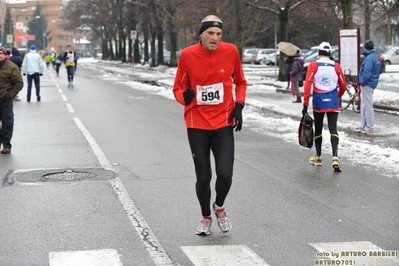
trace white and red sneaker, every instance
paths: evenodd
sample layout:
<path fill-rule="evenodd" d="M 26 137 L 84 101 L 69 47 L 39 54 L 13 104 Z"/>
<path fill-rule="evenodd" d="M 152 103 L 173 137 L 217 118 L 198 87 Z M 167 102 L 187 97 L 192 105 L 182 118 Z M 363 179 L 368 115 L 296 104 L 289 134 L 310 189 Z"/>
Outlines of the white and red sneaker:
<path fill-rule="evenodd" d="M 216 204 L 214 202 L 213 206 L 213 210 L 216 216 L 217 220 L 218 228 L 220 232 L 225 233 L 229 232 L 231 230 L 232 226 L 232 225 L 229 219 L 226 217 L 225 206 L 216 208 Z"/>

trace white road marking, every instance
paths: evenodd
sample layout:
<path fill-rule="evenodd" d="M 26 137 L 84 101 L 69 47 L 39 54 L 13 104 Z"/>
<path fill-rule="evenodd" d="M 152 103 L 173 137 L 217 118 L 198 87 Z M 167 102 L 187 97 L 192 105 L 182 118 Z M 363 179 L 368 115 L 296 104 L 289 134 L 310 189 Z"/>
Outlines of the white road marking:
<path fill-rule="evenodd" d="M 68 101 L 67 97 L 63 94 L 60 96 L 62 97 L 64 102 L 67 102 Z"/>
<path fill-rule="evenodd" d="M 142 241 L 146 249 L 156 266 L 164 265 L 168 265 L 172 266 L 173 264 L 163 248 L 146 222 L 139 211 L 126 190 L 119 178 L 118 177 L 109 181 L 118 197 L 130 220 L 138 235 Z M 103 168 L 113 171 L 112 166 L 94 139 L 78 118 L 73 119 L 89 143 Z"/>
<path fill-rule="evenodd" d="M 101 250 L 86 250 L 76 251 L 54 252 L 49 252 L 49 265 L 52 266 L 104 266 L 104 265 L 111 266 L 121 266 L 123 265 L 116 250 L 114 249 L 105 249 Z"/>
<path fill-rule="evenodd" d="M 74 118 L 74 120 L 78 127 L 85 137 L 89 144 L 93 150 L 100 163 L 103 168 L 109 170 L 113 171 L 113 167 L 112 166 L 109 162 L 105 155 L 102 151 L 99 146 L 91 135 L 85 127 L 81 122 L 79 118 Z"/>
<path fill-rule="evenodd" d="M 74 113 L 74 110 L 71 104 L 70 103 L 66 103 L 66 105 L 68 109 L 68 110 L 70 113 Z"/>
<path fill-rule="evenodd" d="M 399 266 L 398 250 L 386 251 L 369 241 L 356 241 L 354 242 L 337 242 L 315 243 L 308 243 L 317 250 L 319 251 L 315 253 L 315 265 L 324 265 L 322 264 L 316 264 L 316 260 L 330 260 L 342 263 L 334 265 L 356 265 L 379 266 L 383 265 L 386 266 Z"/>
<path fill-rule="evenodd" d="M 63 93 L 62 89 L 58 89 L 58 91 L 61 95 Z M 57 86 L 58 88 L 58 83 Z"/>
<path fill-rule="evenodd" d="M 190 260 L 195 266 L 234 266 L 251 265 L 268 266 L 268 264 L 261 258 L 249 248 L 245 245 L 209 245 L 205 246 L 182 246 L 181 248 Z"/>

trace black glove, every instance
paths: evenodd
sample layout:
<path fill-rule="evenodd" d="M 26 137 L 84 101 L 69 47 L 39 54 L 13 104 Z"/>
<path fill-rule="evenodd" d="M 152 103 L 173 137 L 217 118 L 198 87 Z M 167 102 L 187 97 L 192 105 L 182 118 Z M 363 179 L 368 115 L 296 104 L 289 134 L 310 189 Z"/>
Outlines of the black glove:
<path fill-rule="evenodd" d="M 234 117 L 236 120 L 235 124 L 234 124 L 233 128 L 236 127 L 236 131 L 241 131 L 243 121 L 242 116 L 242 110 L 244 106 L 243 103 L 239 102 L 237 102 L 232 112 L 229 117 L 228 122 L 231 122 Z"/>
<path fill-rule="evenodd" d="M 305 115 L 306 114 L 308 110 L 308 106 L 304 105 L 303 106 L 302 114 Z"/>
<path fill-rule="evenodd" d="M 190 88 L 188 88 L 183 92 L 183 96 L 185 101 L 185 105 L 189 105 L 193 100 L 195 95 L 194 91 Z"/>
<path fill-rule="evenodd" d="M 43 76 L 43 74 L 41 73 L 38 75 Z"/>
<path fill-rule="evenodd" d="M 24 76 L 26 76 L 26 73 L 23 73 Z"/>

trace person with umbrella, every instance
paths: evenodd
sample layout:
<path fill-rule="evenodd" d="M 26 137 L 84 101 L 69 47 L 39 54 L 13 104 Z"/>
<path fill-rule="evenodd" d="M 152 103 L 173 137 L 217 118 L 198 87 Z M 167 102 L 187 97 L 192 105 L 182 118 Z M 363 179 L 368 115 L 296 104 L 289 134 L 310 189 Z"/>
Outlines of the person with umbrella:
<path fill-rule="evenodd" d="M 288 89 L 290 88 L 291 80 L 290 71 L 291 73 L 293 62 L 294 64 L 294 56 L 298 50 L 301 50 L 297 46 L 291 43 L 285 42 L 281 42 L 277 44 L 277 49 L 278 47 L 279 51 L 287 55 L 286 59 L 284 60 L 285 66 L 285 72 L 287 79 L 287 85 L 286 89 Z"/>

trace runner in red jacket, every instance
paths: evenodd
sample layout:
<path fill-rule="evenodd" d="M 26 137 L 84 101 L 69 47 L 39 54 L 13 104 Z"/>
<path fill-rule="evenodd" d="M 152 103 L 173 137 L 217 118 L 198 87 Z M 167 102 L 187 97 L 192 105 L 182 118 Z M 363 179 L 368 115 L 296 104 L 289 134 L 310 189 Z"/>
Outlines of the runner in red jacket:
<path fill-rule="evenodd" d="M 244 76 L 240 58 L 237 48 L 232 44 L 221 42 L 223 22 L 213 14 L 202 19 L 199 32 L 201 39 L 199 43 L 186 48 L 181 52 L 174 84 L 173 91 L 176 100 L 184 106 L 184 118 L 186 123 L 189 142 L 194 162 L 197 181 L 196 186 L 196 192 L 200 205 L 203 218 L 196 232 L 199 235 L 210 235 L 210 227 L 212 222 L 210 204 L 211 206 L 211 191 L 210 184 L 212 173 L 210 159 L 210 152 L 214 153 L 216 174 L 216 198 L 212 206 L 216 216 L 219 230 L 225 233 L 231 230 L 231 223 L 226 215 L 224 203 L 231 186 L 232 180 L 234 157 L 234 139 L 233 128 L 236 127 L 236 131 L 240 131 L 242 126 L 242 111 L 245 101 L 247 83 Z"/>

